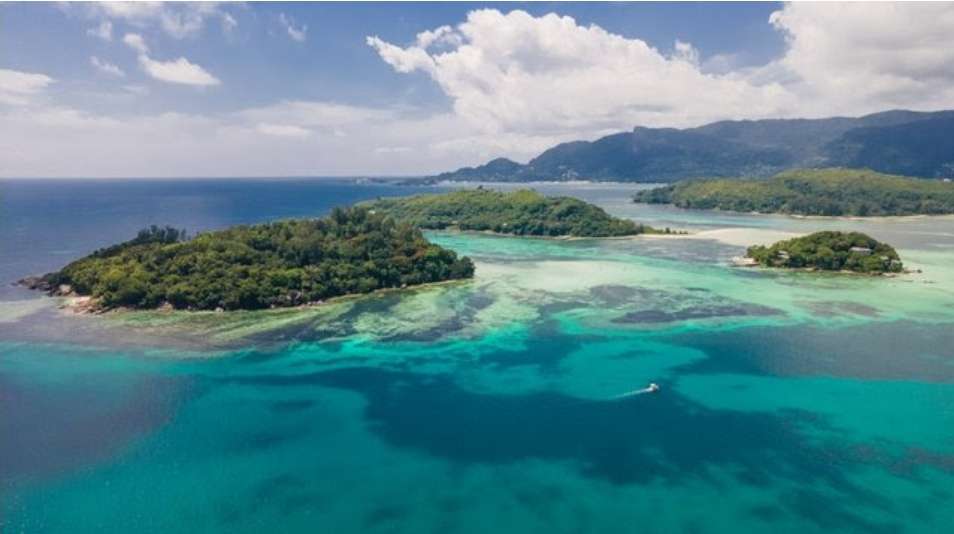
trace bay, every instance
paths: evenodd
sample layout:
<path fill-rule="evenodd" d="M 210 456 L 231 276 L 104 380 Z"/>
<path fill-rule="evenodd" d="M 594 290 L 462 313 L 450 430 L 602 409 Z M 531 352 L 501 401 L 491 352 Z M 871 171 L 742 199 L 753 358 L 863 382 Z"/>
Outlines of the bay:
<path fill-rule="evenodd" d="M 544 193 L 574 195 L 641 222 L 691 231 L 691 236 L 596 240 L 545 240 L 430 232 L 430 239 L 476 259 L 477 275 L 472 282 L 352 299 L 315 310 L 217 314 L 74 317 L 59 312 L 51 300 L 8 286 L 18 277 L 51 270 L 98 247 L 124 239 L 146 224 L 169 224 L 192 231 L 292 217 L 311 217 L 362 199 L 435 190 L 339 180 L 220 180 L 192 181 L 0 181 L 0 531 L 7 532 L 427 532 L 834 532 L 941 532 L 954 520 L 954 218 L 832 220 L 690 211 L 629 203 L 636 186 L 615 184 L 535 184 Z M 896 246 L 913 274 L 889 279 L 734 269 L 729 260 L 751 243 L 822 229 L 859 229 Z M 627 395 L 651 382 L 661 384 L 658 393 Z"/>

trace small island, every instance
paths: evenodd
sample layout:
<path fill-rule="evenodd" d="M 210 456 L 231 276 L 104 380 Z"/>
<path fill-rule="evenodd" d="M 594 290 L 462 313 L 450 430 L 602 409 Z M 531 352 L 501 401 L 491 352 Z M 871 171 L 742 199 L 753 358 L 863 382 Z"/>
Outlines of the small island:
<path fill-rule="evenodd" d="M 742 212 L 777 213 L 813 216 L 889 216 L 954 214 L 954 183 L 937 180 L 888 175 L 866 170 L 831 168 L 794 170 L 781 173 L 767 179 L 706 179 L 685 181 L 663 187 L 639 192 L 634 198 L 634 202 L 656 204 L 671 204 L 678 207 L 692 209 L 714 209 Z"/>
<path fill-rule="evenodd" d="M 417 228 L 363 208 L 334 209 L 328 217 L 310 220 L 292 220 L 206 232 L 187 240 L 184 230 L 154 227 L 141 231 L 135 239 L 97 251 L 53 273 L 21 281 L 25 285 L 57 295 L 91 296 L 93 309 L 104 310 L 123 307 L 138 309 L 168 308 L 194 310 L 230 310 L 298 306 L 338 296 L 473 277 L 475 267 L 470 259 L 429 242 Z"/>
<path fill-rule="evenodd" d="M 748 248 L 746 258 L 751 264 L 768 267 L 861 273 L 875 275 L 889 273 L 898 273 L 903 271 L 903 265 L 898 254 L 894 248 L 884 243 L 879 242 L 865 234 L 857 232 L 821 231 L 809 235 L 778 242 L 770 246 L 753 246 Z"/>
<path fill-rule="evenodd" d="M 629 220 L 613 217 L 597 206 L 572 197 L 547 197 L 535 191 L 526 189 L 509 192 L 495 191 L 481 188 L 456 191 L 450 193 L 383 199 L 365 204 L 372 211 L 386 215 L 424 229 L 439 230 L 453 229 L 465 231 L 482 231 L 523 236 L 572 237 L 613 237 L 639 235 L 645 233 L 668 233 Z"/>

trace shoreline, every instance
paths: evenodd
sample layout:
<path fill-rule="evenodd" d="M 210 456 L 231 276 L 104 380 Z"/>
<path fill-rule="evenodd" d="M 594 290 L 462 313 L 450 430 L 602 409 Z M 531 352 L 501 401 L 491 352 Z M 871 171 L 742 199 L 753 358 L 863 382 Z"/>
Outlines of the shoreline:
<path fill-rule="evenodd" d="M 713 240 L 727 245 L 745 247 L 756 245 L 769 245 L 778 241 L 802 236 L 807 234 L 780 230 L 739 227 L 721 228 L 705 230 L 684 234 L 654 234 L 646 236 L 655 239 L 672 239 Z"/>
<path fill-rule="evenodd" d="M 633 182 L 609 180 L 545 180 L 523 181 L 496 181 L 474 180 L 462 180 L 458 181 L 452 180 L 429 181 L 424 179 L 417 183 L 413 183 L 409 180 L 405 180 L 399 185 L 412 186 L 451 187 L 475 187 L 480 185 L 491 186 L 528 186 L 539 185 L 552 186 L 556 185 L 581 186 L 605 185 L 609 186 L 626 187 L 635 186 L 658 187 L 668 184 L 664 182 Z"/>
<path fill-rule="evenodd" d="M 648 206 L 663 206 L 680 211 L 702 213 L 708 212 L 721 214 L 759 216 L 773 216 L 799 220 L 835 220 L 864 222 L 865 221 L 904 221 L 925 219 L 936 220 L 954 220 L 954 213 L 948 214 L 927 214 L 893 215 L 862 216 L 856 215 L 810 215 L 779 212 L 740 211 L 726 210 L 717 208 L 707 209 L 698 209 L 681 207 L 670 203 L 659 203 L 637 202 L 633 201 L 632 204 Z"/>
<path fill-rule="evenodd" d="M 927 219 L 936 220 L 954 220 L 954 214 L 939 214 L 935 215 L 929 214 L 897 215 L 868 216 L 848 215 L 833 216 L 815 215 L 786 214 L 782 213 L 765 213 L 753 212 L 753 214 L 764 215 L 781 215 L 795 219 L 814 220 L 834 220 L 857 221 L 861 222 L 868 221 L 902 221 Z"/>
<path fill-rule="evenodd" d="M 448 234 L 498 237 L 524 239 L 533 239 L 551 241 L 569 241 L 592 240 L 621 240 L 648 237 L 686 237 L 692 235 L 691 233 L 681 233 L 672 232 L 668 234 L 661 232 L 647 232 L 629 235 L 613 236 L 573 236 L 569 235 L 561 236 L 529 235 L 525 235 L 495 232 L 491 230 L 470 230 L 448 229 L 427 229 L 421 228 L 422 232 L 428 232 Z"/>
<path fill-rule="evenodd" d="M 829 270 L 810 267 L 798 267 L 796 268 L 767 266 L 759 264 L 746 264 L 734 262 L 738 258 L 733 258 L 733 262 L 729 265 L 734 268 L 754 270 L 763 270 L 780 273 L 790 273 L 835 276 L 850 276 L 866 278 L 899 278 L 906 275 L 922 274 L 921 270 L 913 270 L 905 269 L 900 272 L 879 272 L 871 273 L 846 270 Z"/>
<path fill-rule="evenodd" d="M 365 297 L 381 296 L 396 292 L 402 292 L 465 283 L 473 280 L 473 278 L 438 281 L 404 287 L 382 288 L 366 293 L 357 293 L 341 295 L 318 301 L 304 303 L 293 306 L 277 306 L 268 308 L 227 310 L 179 309 L 168 307 L 144 308 L 136 308 L 122 307 L 103 309 L 96 307 L 97 301 L 94 297 L 86 295 L 55 295 L 43 294 L 38 300 L 49 298 L 57 301 L 56 306 L 57 310 L 71 316 L 101 316 L 133 313 L 186 314 L 227 314 L 255 312 L 255 313 L 297 310 L 303 311 Z"/>

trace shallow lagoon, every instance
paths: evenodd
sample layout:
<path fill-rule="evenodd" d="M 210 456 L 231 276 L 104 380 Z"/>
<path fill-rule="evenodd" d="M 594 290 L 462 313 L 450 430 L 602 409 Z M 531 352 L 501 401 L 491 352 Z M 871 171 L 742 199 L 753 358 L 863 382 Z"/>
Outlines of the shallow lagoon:
<path fill-rule="evenodd" d="M 631 532 L 635 530 L 705 532 L 944 531 L 954 521 L 954 219 L 823 220 L 695 212 L 628 204 L 624 196 L 632 187 L 603 185 L 537 186 L 547 192 L 569 192 L 646 223 L 698 231 L 691 237 L 561 241 L 434 233 L 433 240 L 476 258 L 475 281 L 355 299 L 309 310 L 229 314 L 63 317 L 46 301 L 18 293 L 0 305 L 0 519 L 4 532 L 202 531 L 457 532 Z M 908 265 L 924 273 L 890 279 L 747 270 L 729 267 L 728 259 L 744 250 L 738 243 L 831 227 L 860 229 L 896 245 Z M 652 381 L 663 387 L 657 394 L 618 397 Z M 209 222 L 229 218 L 212 212 Z"/>

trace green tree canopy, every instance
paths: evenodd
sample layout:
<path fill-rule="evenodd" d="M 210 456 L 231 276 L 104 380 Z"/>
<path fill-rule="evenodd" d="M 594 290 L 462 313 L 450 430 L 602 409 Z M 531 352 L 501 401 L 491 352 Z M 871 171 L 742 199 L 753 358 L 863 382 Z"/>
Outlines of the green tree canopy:
<path fill-rule="evenodd" d="M 770 246 L 751 246 L 747 251 L 747 256 L 754 259 L 762 266 L 786 268 L 810 268 L 829 271 L 848 271 L 873 274 L 903 271 L 903 265 L 898 254 L 894 248 L 884 243 L 879 242 L 865 234 L 856 232 L 822 231 L 805 236 L 778 242 Z"/>
<path fill-rule="evenodd" d="M 97 251 L 45 277 L 49 287 L 67 284 L 78 294 L 96 297 L 104 307 L 154 308 L 167 303 L 179 309 L 254 309 L 275 306 L 291 306 L 341 295 L 472 277 L 475 269 L 471 260 L 427 241 L 417 228 L 362 208 L 335 209 L 328 217 L 312 220 L 291 220 L 204 233 L 185 241 L 185 232 L 169 228 L 152 227 L 142 231 L 130 241 Z"/>
<path fill-rule="evenodd" d="M 601 237 L 634 235 L 655 231 L 649 227 L 629 220 L 612 217 L 599 207 L 571 197 L 547 197 L 528 189 L 509 192 L 502 192 L 479 188 L 440 194 L 378 200 L 367 204 L 368 208 L 425 229 L 443 229 L 454 228 L 462 230 L 487 231 L 515 235 Z"/>

